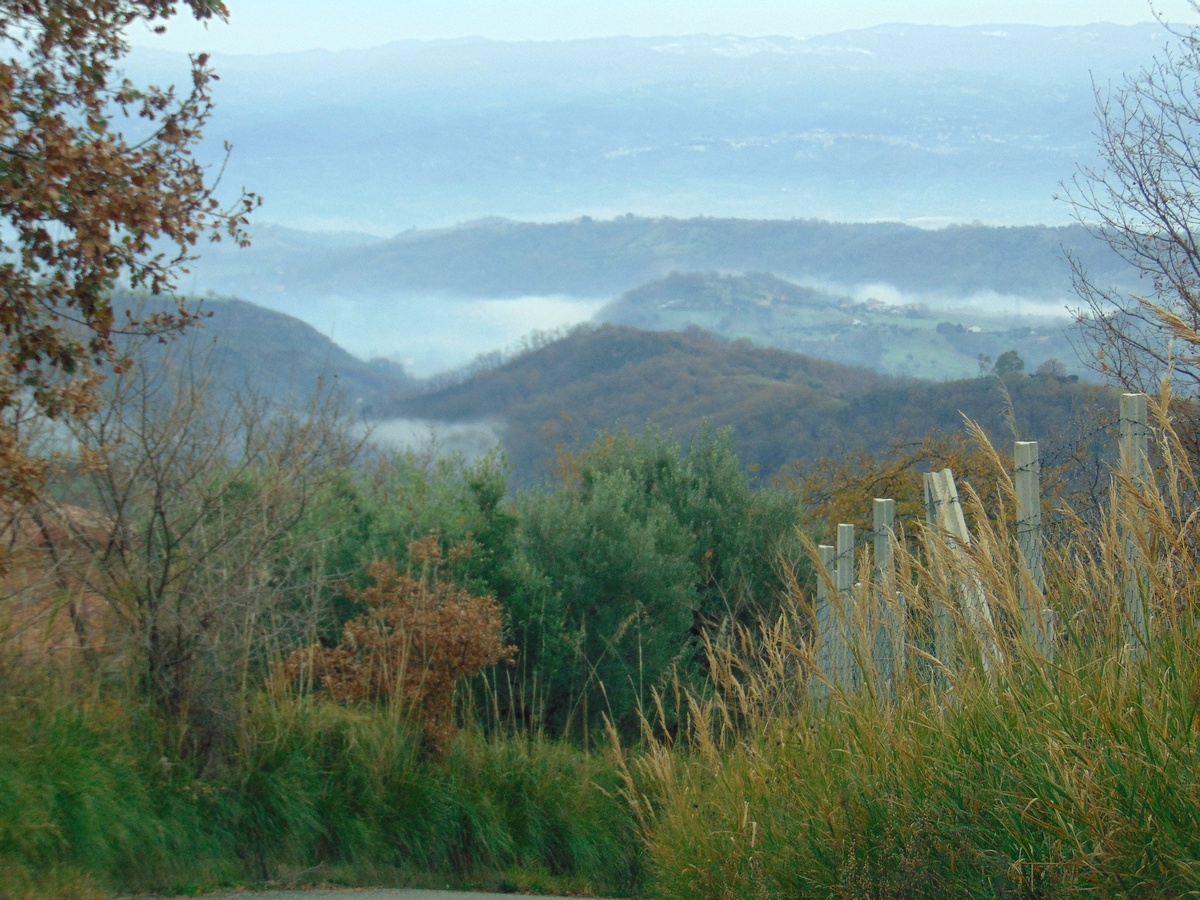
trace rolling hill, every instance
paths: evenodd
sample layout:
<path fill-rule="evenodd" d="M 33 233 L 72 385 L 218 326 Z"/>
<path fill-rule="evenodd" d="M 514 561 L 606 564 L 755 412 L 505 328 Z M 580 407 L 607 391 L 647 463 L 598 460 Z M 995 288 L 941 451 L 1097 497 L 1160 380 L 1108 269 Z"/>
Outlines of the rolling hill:
<path fill-rule="evenodd" d="M 897 440 L 916 439 L 933 429 L 959 431 L 965 413 L 998 436 L 1006 434 L 1008 396 L 1012 401 L 1019 429 L 1053 448 L 1092 404 L 1111 404 L 1108 393 L 1092 385 L 1050 376 L 1010 378 L 1005 386 L 995 376 L 940 383 L 908 378 L 888 378 L 863 367 L 853 367 L 739 341 L 724 340 L 696 329 L 679 332 L 648 332 L 621 326 L 580 327 L 567 336 L 517 356 L 497 368 L 476 373 L 459 383 L 385 406 L 385 415 L 454 422 L 487 421 L 501 426 L 504 447 L 514 467 L 514 485 L 537 483 L 553 473 L 556 450 L 575 448 L 611 428 L 638 430 L 651 422 L 686 440 L 706 426 L 731 427 L 742 460 L 768 478 L 789 463 L 850 452 L 855 449 L 880 450 Z"/>
<path fill-rule="evenodd" d="M 581 297 L 609 297 L 678 271 L 765 272 L 806 284 L 849 290 L 868 285 L 888 285 L 896 291 L 951 300 L 986 294 L 1053 300 L 1071 297 L 1070 271 L 1063 256 L 1070 251 L 1103 280 L 1129 279 L 1128 267 L 1081 227 L 963 225 L 931 230 L 895 223 L 841 223 L 817 220 L 687 219 L 625 217 L 606 220 L 583 217 L 570 221 L 542 223 L 487 219 L 445 229 L 413 230 L 384 240 L 360 235 L 308 233 L 273 227 L 258 229 L 255 243 L 244 250 L 220 244 L 207 248 L 193 269 L 188 290 L 231 293 L 274 306 L 280 296 L 390 297 L 421 292 L 468 298 L 560 294 Z"/>
<path fill-rule="evenodd" d="M 989 370 L 991 363 L 1007 350 L 1017 350 L 1032 371 L 1049 360 L 1057 360 L 1066 372 L 1082 373 L 1072 341 L 1073 322 L 1062 317 L 1019 315 L 978 305 L 955 310 L 930 308 L 927 304 L 887 302 L 874 296 L 859 298 L 806 287 L 766 274 L 676 273 L 623 294 L 596 312 L 596 321 L 656 330 L 679 330 L 693 326 L 730 338 L 747 338 L 761 345 L 780 348 L 895 375 L 913 375 L 935 380 L 966 378 Z"/>
<path fill-rule="evenodd" d="M 238 299 L 209 299 L 197 304 L 204 316 L 196 325 L 163 343 L 157 340 L 140 341 L 144 365 L 158 367 L 187 360 L 202 377 L 210 378 L 214 389 L 227 393 L 250 389 L 283 404 L 306 406 L 322 384 L 335 389 L 359 416 L 372 416 L 380 403 L 414 391 L 416 384 L 397 364 L 383 360 L 362 361 L 299 319 Z M 139 316 L 175 308 L 166 301 L 120 295 L 113 304 L 119 318 L 127 310 L 135 310 Z"/>

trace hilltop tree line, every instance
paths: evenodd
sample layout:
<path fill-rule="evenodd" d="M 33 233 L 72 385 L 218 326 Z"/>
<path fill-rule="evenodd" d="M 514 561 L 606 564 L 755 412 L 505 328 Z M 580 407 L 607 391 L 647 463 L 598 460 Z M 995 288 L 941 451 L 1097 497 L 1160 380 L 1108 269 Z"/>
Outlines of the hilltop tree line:
<path fill-rule="evenodd" d="M 786 468 L 861 449 L 877 454 L 897 442 L 917 442 L 932 430 L 954 435 L 961 430 L 963 414 L 979 421 L 996 440 L 1011 438 L 1014 427 L 1022 439 L 1038 439 L 1048 447 L 1069 445 L 1111 411 L 1116 401 L 1110 391 L 1069 377 L 1051 362 L 1026 375 L 1023 357 L 1014 350 L 980 361 L 980 377 L 939 383 L 910 378 L 890 378 L 869 370 L 759 346 L 743 340 L 729 341 L 695 329 L 677 333 L 648 332 L 622 327 L 583 328 L 452 386 L 383 406 L 386 414 L 449 421 L 501 420 L 503 447 L 513 467 L 514 485 L 535 485 L 553 471 L 558 450 L 579 448 L 612 426 L 637 431 L 650 422 L 686 441 L 710 426 L 732 429 L 732 442 L 745 466 L 765 482 Z"/>

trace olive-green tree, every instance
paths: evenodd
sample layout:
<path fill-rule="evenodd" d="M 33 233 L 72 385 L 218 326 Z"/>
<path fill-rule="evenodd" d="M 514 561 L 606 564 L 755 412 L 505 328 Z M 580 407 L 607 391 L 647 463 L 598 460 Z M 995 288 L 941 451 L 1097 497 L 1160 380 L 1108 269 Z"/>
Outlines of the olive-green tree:
<path fill-rule="evenodd" d="M 605 714 L 626 732 L 636 733 L 638 712 L 650 709 L 652 691 L 665 689 L 675 676 L 696 685 L 704 676 L 704 640 L 726 640 L 735 624 L 751 624 L 775 616 L 784 590 L 782 560 L 800 561 L 795 530 L 800 513 L 793 493 L 755 488 L 739 464 L 729 432 L 704 432 L 686 449 L 653 429 L 639 435 L 607 434 L 563 463 L 564 482 L 552 490 L 530 492 L 518 498 L 523 592 L 510 601 L 514 638 L 522 653 L 518 663 L 527 686 L 537 685 L 540 718 L 558 730 L 593 727 Z"/>

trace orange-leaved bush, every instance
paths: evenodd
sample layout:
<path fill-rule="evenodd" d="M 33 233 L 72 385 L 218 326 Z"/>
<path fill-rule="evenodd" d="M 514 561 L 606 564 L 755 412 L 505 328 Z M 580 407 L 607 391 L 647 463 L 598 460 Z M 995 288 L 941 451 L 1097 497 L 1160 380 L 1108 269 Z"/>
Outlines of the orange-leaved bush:
<path fill-rule="evenodd" d="M 366 605 L 364 611 L 346 623 L 340 642 L 334 647 L 312 646 L 295 651 L 285 662 L 284 670 L 289 679 L 310 685 L 340 702 L 367 701 L 398 701 L 415 713 L 429 747 L 440 749 L 453 732 L 453 691 L 459 681 L 493 665 L 514 660 L 517 647 L 504 643 L 502 608 L 493 597 L 476 595 L 441 576 L 444 565 L 439 535 L 435 532 L 409 545 L 409 559 L 423 569 L 418 575 L 398 572 L 393 561 L 374 562 L 368 570 L 374 584 L 361 591 L 352 591 L 350 596 Z M 451 559 L 469 552 L 469 548 L 451 548 Z"/>

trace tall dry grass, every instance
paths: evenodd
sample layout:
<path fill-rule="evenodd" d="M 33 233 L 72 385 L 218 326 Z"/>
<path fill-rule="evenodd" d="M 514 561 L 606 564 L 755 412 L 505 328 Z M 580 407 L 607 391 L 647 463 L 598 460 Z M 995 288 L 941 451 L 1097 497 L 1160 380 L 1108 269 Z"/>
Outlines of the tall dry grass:
<path fill-rule="evenodd" d="M 969 548 L 920 523 L 908 523 L 893 547 L 896 574 L 882 586 L 868 557 L 860 555 L 857 593 L 834 611 L 846 628 L 858 679 L 822 677 L 811 603 L 797 592 L 783 618 L 709 654 L 716 690 L 711 698 L 665 697 L 662 702 L 690 707 L 689 729 L 671 738 L 647 720 L 647 750 L 627 763 L 626 787 L 648 851 L 651 891 L 669 897 L 1179 896 L 1200 891 L 1200 645 L 1196 615 L 1200 571 L 1197 512 L 1200 484 L 1169 417 L 1170 397 L 1167 391 L 1153 403 L 1154 478 L 1141 484 L 1126 469 L 1114 473 L 1109 507 L 1091 520 L 1061 509 L 1053 543 L 1045 548 L 1045 593 L 1039 596 L 1020 558 L 1012 528 L 1014 489 L 1007 463 L 977 434 L 995 464 L 990 483 L 960 487 L 973 535 Z M 890 684 L 874 664 L 875 634 L 861 609 L 879 596 L 905 624 L 906 667 Z M 1039 619 L 1021 613 L 1021 583 L 1032 595 L 1032 606 L 1054 611 L 1050 646 L 1038 640 Z M 1149 614 L 1146 639 L 1139 638 L 1123 599 L 1131 577 Z M 962 612 L 972 593 L 986 600 L 989 615 Z"/>

